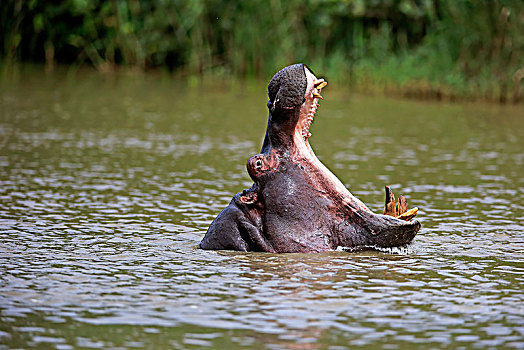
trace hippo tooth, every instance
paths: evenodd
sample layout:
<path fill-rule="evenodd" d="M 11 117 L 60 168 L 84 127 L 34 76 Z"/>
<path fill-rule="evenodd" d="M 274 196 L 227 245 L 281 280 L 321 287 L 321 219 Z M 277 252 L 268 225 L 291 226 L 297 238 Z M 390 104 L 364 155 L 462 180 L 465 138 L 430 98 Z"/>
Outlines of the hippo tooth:
<path fill-rule="evenodd" d="M 315 92 L 313 92 L 313 97 L 320 99 L 324 100 L 323 99 L 323 98 L 319 93 Z"/>
<path fill-rule="evenodd" d="M 319 79 L 314 82 L 314 87 L 318 89 L 319 90 L 326 86 L 327 84 L 327 82 L 323 79 Z"/>
<path fill-rule="evenodd" d="M 401 215 L 397 216 L 398 219 L 407 220 L 409 220 L 416 216 L 416 215 L 418 211 L 418 207 L 415 207 L 407 211 Z"/>

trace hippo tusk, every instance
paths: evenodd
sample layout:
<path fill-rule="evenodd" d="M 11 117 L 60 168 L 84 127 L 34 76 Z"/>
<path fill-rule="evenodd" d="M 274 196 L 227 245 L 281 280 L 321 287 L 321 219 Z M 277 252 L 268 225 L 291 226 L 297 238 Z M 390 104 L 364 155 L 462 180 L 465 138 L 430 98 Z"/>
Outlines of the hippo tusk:
<path fill-rule="evenodd" d="M 418 207 L 414 207 L 408 211 L 396 217 L 399 219 L 408 221 L 415 217 L 418 211 Z"/>

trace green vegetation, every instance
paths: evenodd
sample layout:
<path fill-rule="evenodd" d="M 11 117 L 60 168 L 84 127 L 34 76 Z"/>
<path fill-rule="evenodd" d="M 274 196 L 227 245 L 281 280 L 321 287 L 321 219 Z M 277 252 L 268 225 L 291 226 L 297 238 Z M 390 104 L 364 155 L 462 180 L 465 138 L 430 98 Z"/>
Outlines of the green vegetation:
<path fill-rule="evenodd" d="M 205 75 L 266 78 L 285 65 L 296 62 L 305 62 L 332 81 L 351 84 L 361 90 L 382 91 L 434 98 L 477 98 L 504 102 L 522 100 L 524 80 L 524 1 L 520 0 L 282 0 L 256 1 L 180 0 L 71 0 L 55 1 L 33 0 L 3 0 L 0 10 L 0 58 L 4 73 L 15 67 L 17 62 L 45 62 L 47 69 L 52 69 L 55 63 L 79 65 L 90 64 L 103 72 L 113 71 L 117 66 L 137 70 L 161 68 L 193 76 Z"/>

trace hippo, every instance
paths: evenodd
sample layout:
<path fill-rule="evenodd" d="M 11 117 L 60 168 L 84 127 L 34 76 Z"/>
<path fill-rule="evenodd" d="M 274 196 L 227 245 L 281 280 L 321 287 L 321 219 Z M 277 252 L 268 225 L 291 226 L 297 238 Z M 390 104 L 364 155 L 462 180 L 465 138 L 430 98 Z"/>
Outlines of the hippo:
<path fill-rule="evenodd" d="M 204 250 L 232 250 L 248 252 L 291 253 L 313 253 L 340 249 L 355 250 L 405 246 L 411 242 L 421 227 L 420 223 L 413 219 L 418 209 L 407 210 L 407 204 L 404 196 L 400 196 L 397 204 L 390 188 L 386 186 L 386 197 L 384 214 L 376 214 L 349 192 L 341 182 L 316 156 L 308 140 L 311 135 L 309 130 L 322 96 L 321 91 L 327 84 L 326 80 L 316 78 L 311 69 L 304 64 L 296 64 L 284 68 L 274 75 L 268 86 L 268 103 L 269 115 L 265 137 L 260 154 L 252 156 L 247 162 L 247 170 L 254 183 L 252 187 L 234 195 L 228 206 L 220 212 L 211 224 L 199 245 Z"/>

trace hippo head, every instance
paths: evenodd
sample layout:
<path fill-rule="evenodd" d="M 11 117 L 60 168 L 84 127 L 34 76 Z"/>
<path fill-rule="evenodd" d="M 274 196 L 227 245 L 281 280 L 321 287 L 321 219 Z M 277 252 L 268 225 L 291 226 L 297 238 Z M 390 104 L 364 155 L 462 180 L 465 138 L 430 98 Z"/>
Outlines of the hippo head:
<path fill-rule="evenodd" d="M 316 156 L 308 141 L 311 134 L 309 130 L 319 103 L 321 90 L 328 84 L 322 79 L 318 79 L 305 64 L 296 64 L 278 71 L 271 80 L 268 87 L 269 100 L 267 104 L 269 111 L 268 125 L 261 153 L 250 158 L 247 163 L 247 171 L 254 182 L 251 188 L 235 195 L 230 203 L 213 221 L 200 245 L 204 249 L 230 249 L 248 251 L 287 252 L 316 252 L 336 249 L 341 246 L 353 249 L 400 246 L 411 242 L 421 226 L 417 221 L 411 220 L 416 213 L 416 208 L 408 212 L 405 198 L 401 196 L 397 205 L 390 189 L 386 186 L 386 203 L 384 215 L 371 212 L 362 202 L 352 195 L 340 181 Z"/>

